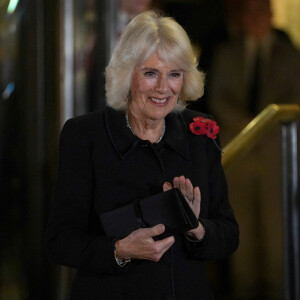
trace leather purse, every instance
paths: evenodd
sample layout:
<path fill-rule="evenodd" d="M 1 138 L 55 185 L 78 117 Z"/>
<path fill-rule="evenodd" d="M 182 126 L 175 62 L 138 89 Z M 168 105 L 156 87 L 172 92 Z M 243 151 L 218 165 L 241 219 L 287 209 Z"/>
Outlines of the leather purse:
<path fill-rule="evenodd" d="M 198 221 L 186 200 L 178 188 L 174 188 L 174 189 L 151 196 L 113 210 L 101 214 L 100 217 L 106 235 L 110 237 L 121 238 L 125 237 L 131 233 L 131 232 L 140 228 L 152 227 L 158 224 L 165 224 L 165 232 L 155 238 L 156 240 L 183 233 L 198 226 Z"/>

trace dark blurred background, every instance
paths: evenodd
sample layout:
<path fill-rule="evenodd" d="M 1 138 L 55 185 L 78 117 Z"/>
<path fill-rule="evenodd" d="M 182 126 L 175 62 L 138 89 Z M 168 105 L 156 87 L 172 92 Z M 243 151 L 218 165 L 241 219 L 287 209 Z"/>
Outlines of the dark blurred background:
<path fill-rule="evenodd" d="M 117 37 L 119 4 L 116 0 L 0 0 L 0 200 L 0 300 L 29 300 L 66 299 L 72 271 L 49 263 L 43 253 L 43 235 L 47 221 L 53 185 L 55 181 L 58 151 L 58 140 L 60 129 L 65 120 L 73 116 L 100 109 L 105 106 L 104 80 L 104 70 Z M 219 44 L 227 40 L 230 34 L 230 19 L 234 14 L 239 0 L 156 0 L 151 4 L 177 20 L 188 32 L 200 59 L 199 67 L 206 72 L 209 84 L 210 69 L 215 50 Z M 239 265 L 226 261 L 207 265 L 219 299 L 282 299 L 283 291 L 282 277 L 276 278 L 269 285 L 261 286 L 258 278 L 252 278 L 251 282 L 257 282 L 251 288 L 243 290 L 243 284 L 247 279 L 237 277 Z M 273 0 L 273 21 L 276 26 L 286 31 L 295 45 L 300 45 L 300 4 L 296 1 Z M 207 92 L 202 99 L 191 105 L 193 109 L 211 113 Z M 268 288 L 270 293 L 260 292 Z M 252 245 L 248 245 L 250 253 Z"/>

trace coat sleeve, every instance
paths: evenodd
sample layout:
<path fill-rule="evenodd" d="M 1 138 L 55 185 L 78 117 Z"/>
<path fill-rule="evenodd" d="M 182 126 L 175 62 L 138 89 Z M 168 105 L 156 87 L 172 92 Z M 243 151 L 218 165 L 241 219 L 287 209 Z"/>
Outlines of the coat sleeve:
<path fill-rule="evenodd" d="M 199 220 L 205 228 L 205 237 L 203 241 L 199 242 L 195 242 L 188 240 L 185 241 L 188 252 L 192 259 L 207 260 L 212 260 L 228 258 L 237 248 L 239 243 L 239 228 L 232 209 L 228 199 L 228 193 L 227 184 L 221 162 L 221 152 L 215 145 L 213 140 L 209 139 L 207 145 L 207 157 L 209 166 L 207 175 L 209 179 L 209 207 L 207 216 L 202 216 L 200 211 L 200 216 Z"/>
<path fill-rule="evenodd" d="M 94 174 L 91 153 L 91 145 L 88 136 L 88 132 L 83 130 L 81 125 L 77 118 L 66 122 L 60 136 L 59 149 L 59 163 L 57 181 L 54 190 L 52 201 L 50 214 L 45 237 L 45 248 L 46 254 L 52 262 L 87 271 L 99 273 L 113 273 L 119 270 L 114 258 L 113 253 L 113 240 L 98 232 L 92 231 L 91 228 L 96 228 L 91 223 L 97 220 L 92 209 L 93 203 Z"/>

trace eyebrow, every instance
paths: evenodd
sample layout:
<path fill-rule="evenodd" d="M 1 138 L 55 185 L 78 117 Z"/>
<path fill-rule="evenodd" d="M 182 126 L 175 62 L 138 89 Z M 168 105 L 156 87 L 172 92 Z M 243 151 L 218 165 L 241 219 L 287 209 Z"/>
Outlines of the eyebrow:
<path fill-rule="evenodd" d="M 154 68 L 148 67 L 142 67 L 141 70 L 143 71 L 147 71 L 145 70 L 149 71 L 152 71 L 159 72 L 159 70 Z M 175 69 L 173 70 L 169 71 L 171 72 L 183 72 L 183 70 L 179 69 Z"/>

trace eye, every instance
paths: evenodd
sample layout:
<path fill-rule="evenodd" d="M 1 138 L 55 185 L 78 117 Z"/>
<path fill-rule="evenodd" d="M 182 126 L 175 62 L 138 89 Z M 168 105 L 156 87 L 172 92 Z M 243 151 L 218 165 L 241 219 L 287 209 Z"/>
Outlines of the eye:
<path fill-rule="evenodd" d="M 173 72 L 170 74 L 171 77 L 175 77 L 176 78 L 181 76 L 181 73 L 179 72 Z"/>
<path fill-rule="evenodd" d="M 155 72 L 151 71 L 148 71 L 143 74 L 147 77 L 154 77 L 156 75 Z"/>

